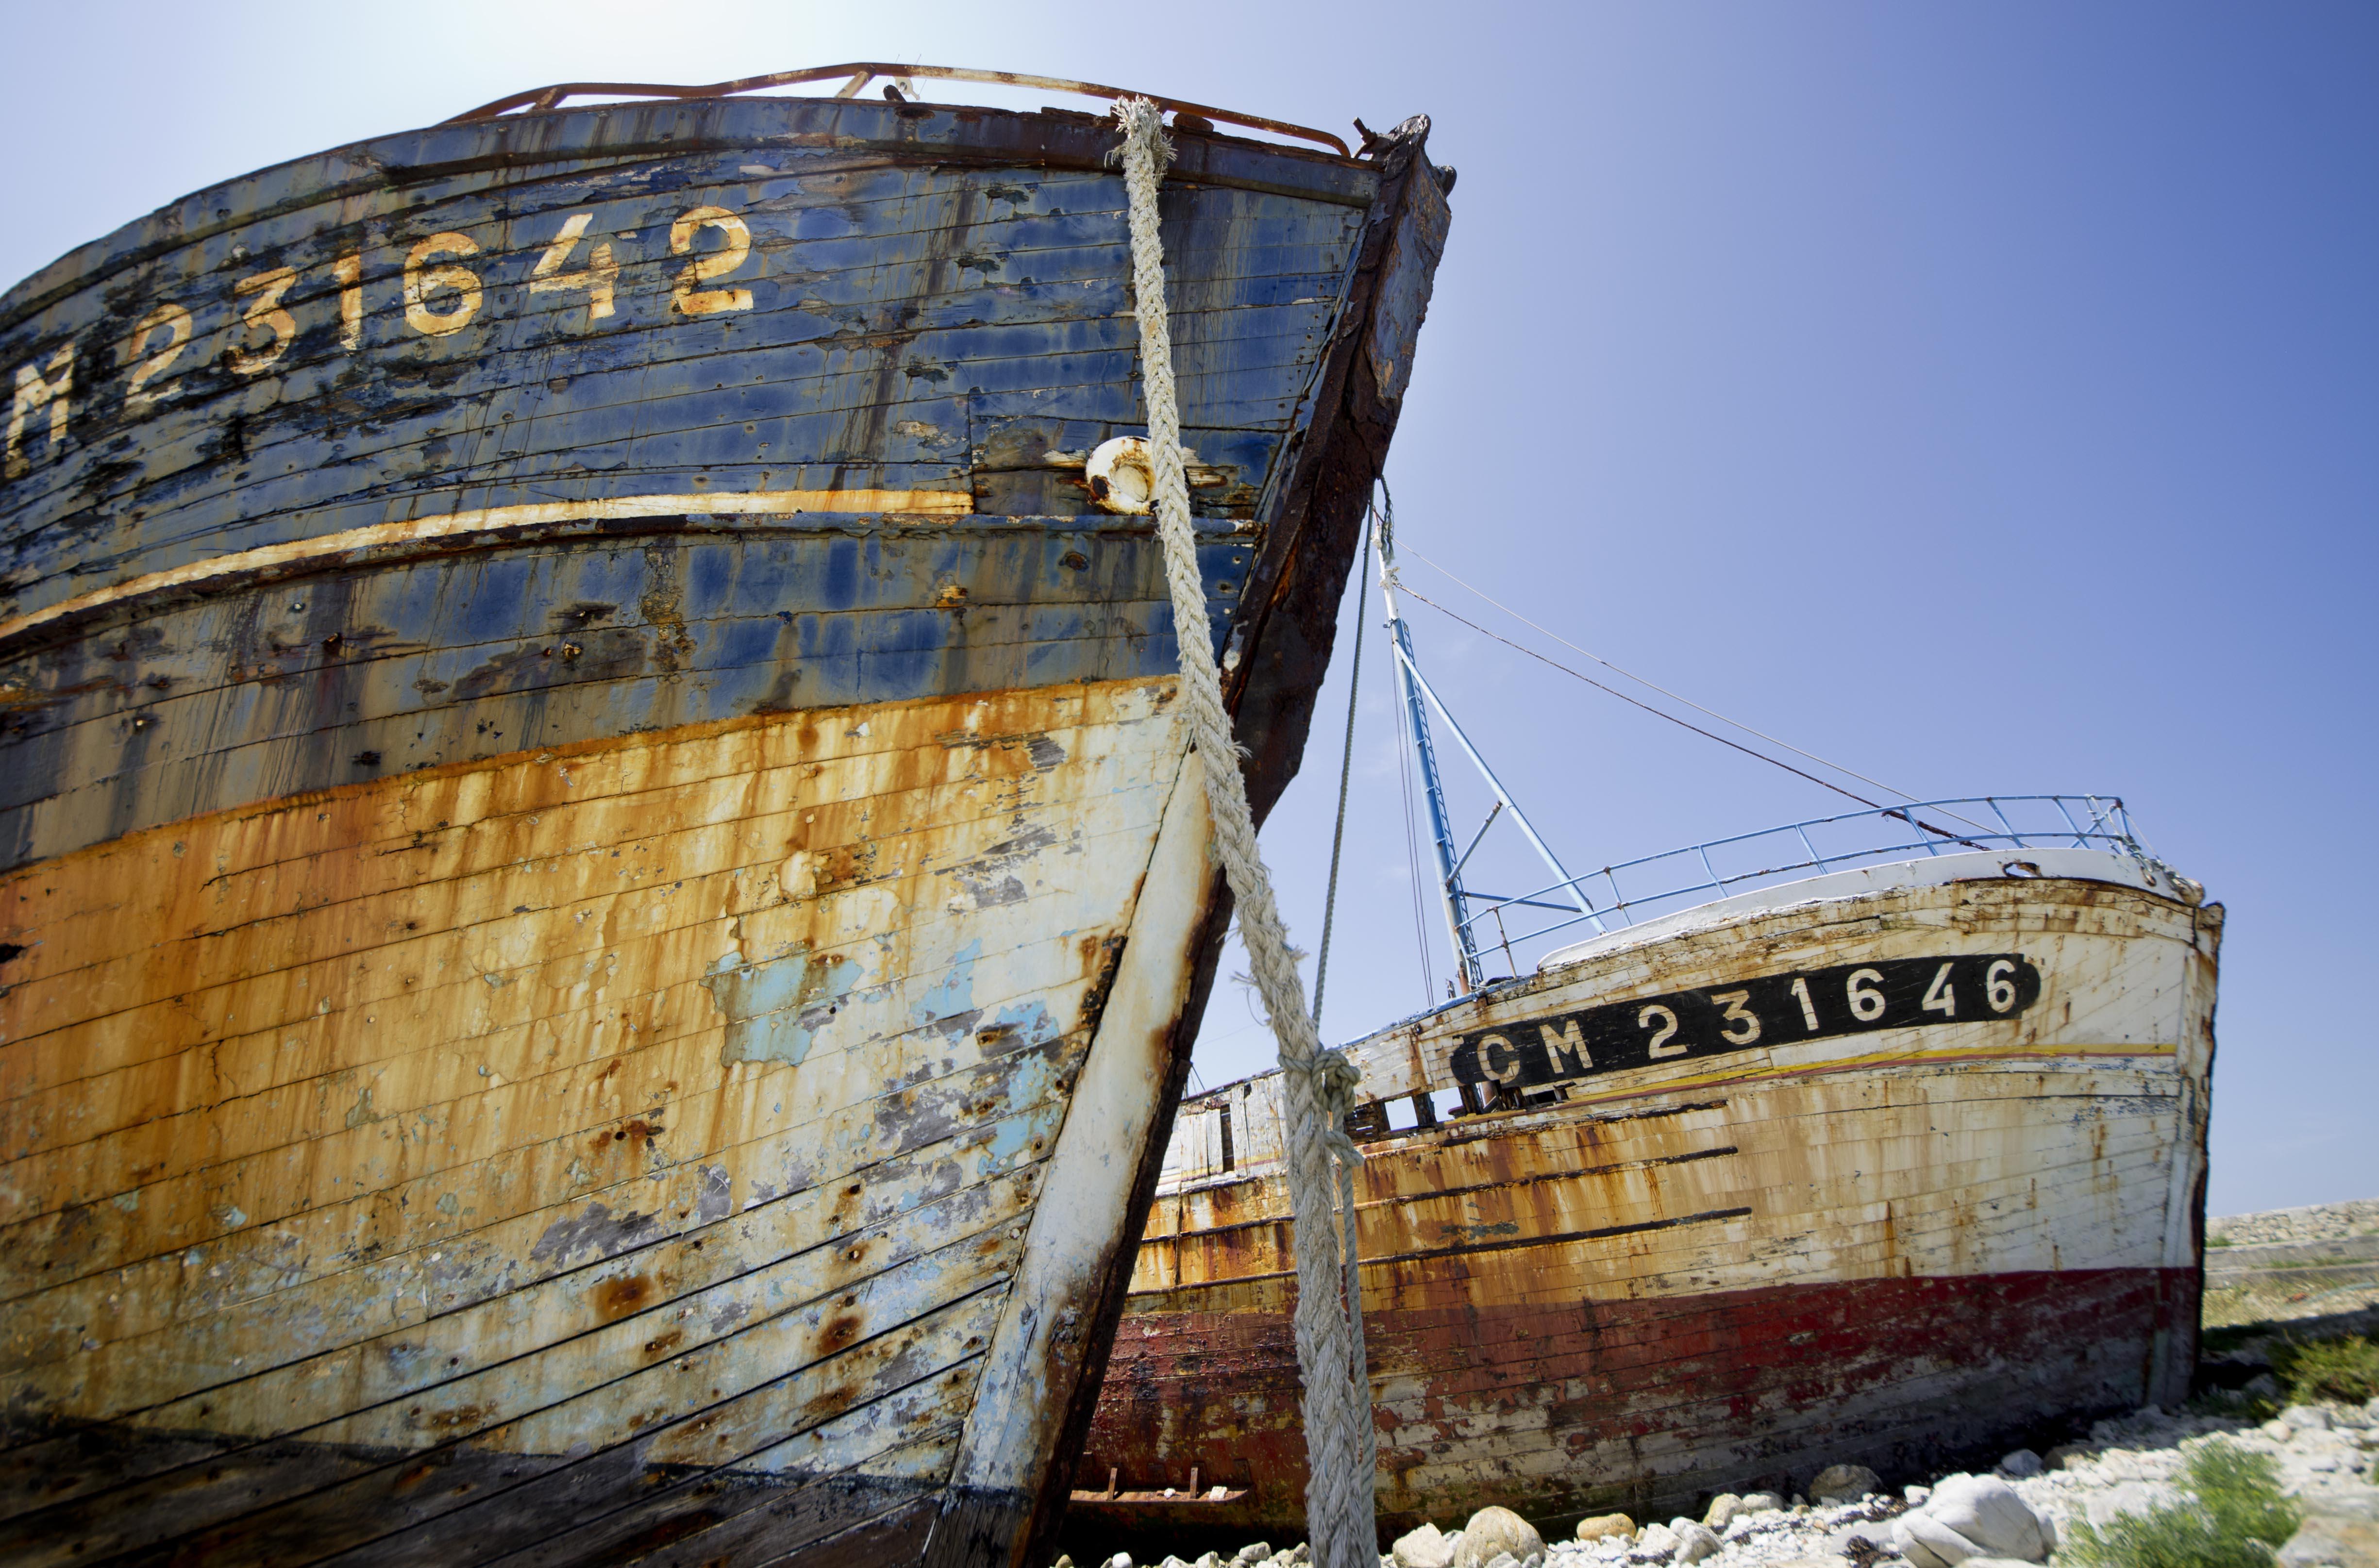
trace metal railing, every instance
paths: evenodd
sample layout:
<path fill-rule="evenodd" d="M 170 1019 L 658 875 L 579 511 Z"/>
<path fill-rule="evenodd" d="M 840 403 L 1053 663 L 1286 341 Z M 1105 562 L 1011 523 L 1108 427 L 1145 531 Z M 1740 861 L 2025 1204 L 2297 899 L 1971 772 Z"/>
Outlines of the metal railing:
<path fill-rule="evenodd" d="M 1620 862 L 1518 896 L 1467 892 L 1471 911 L 1466 923 L 1479 947 L 1504 950 L 1580 924 L 1602 934 L 1769 882 L 1905 859 L 1965 852 L 2064 848 L 2093 849 L 2127 855 L 2145 865 L 2159 865 L 2137 836 L 2119 797 L 2021 795 L 1930 801 L 1820 817 Z M 1525 932 L 1510 932 L 1505 913 L 1522 910 L 1548 911 L 1561 917 Z M 1588 908 L 1582 911 L 1572 897 L 1573 888 Z"/>
<path fill-rule="evenodd" d="M 568 82 L 518 91 L 449 118 L 447 125 L 489 120 L 515 111 L 551 112 L 572 97 L 648 98 L 685 101 L 733 96 L 779 87 L 848 78 L 835 98 L 851 100 L 876 78 L 907 84 L 918 78 L 1028 88 L 1114 101 L 1143 95 L 1164 109 L 1321 144 L 1343 158 L 1353 155 L 1342 138 L 1312 127 L 1186 101 L 1073 79 L 995 70 L 881 62 L 851 62 L 697 85 L 624 82 Z M 1364 132 L 1366 151 L 1373 145 L 1370 132 Z"/>

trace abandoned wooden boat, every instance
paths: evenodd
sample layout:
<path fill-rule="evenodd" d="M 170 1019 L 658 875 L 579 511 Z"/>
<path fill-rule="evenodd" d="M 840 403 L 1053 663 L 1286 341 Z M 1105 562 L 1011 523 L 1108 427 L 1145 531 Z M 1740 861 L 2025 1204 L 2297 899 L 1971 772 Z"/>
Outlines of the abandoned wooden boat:
<path fill-rule="evenodd" d="M 2194 1369 L 2220 907 L 2143 849 L 2119 800 L 2033 796 L 1879 806 L 1569 876 L 1426 681 L 1397 609 L 1392 536 L 1378 536 L 1406 735 L 1419 761 L 1462 997 L 1346 1047 L 1361 1074 L 1358 1230 L 1383 1535 L 1503 1503 L 1552 1527 L 1614 1508 L 1658 1518 L 1726 1490 L 1799 1490 L 1825 1465 L 1863 1462 L 1889 1477 L 2039 1434 L 2065 1418 L 2180 1398 Z M 1176 1126 L 1073 1501 L 1083 1537 L 1209 1530 L 1239 1539 L 1297 1531 L 1304 1480 L 1290 1313 L 1295 1295 L 1278 1074 L 1264 1074 L 1186 1102 Z M 1473 892 L 1451 835 L 1423 703 L 1435 707 L 1495 797 L 1486 821 L 1516 820 L 1554 880 L 1518 897 Z M 1481 949 L 1532 910 L 1542 935 L 1592 931 L 1500 982 L 1483 977 Z"/>
<path fill-rule="evenodd" d="M 1541 969 L 1350 1046 L 1363 1073 L 1361 1254 L 1384 1531 L 1502 1503 L 1551 1526 L 1613 1509 L 1660 1518 L 1723 1491 L 1802 1489 L 1828 1463 L 1866 1463 L 1891 1478 L 1942 1457 L 2035 1436 L 2060 1418 L 2181 1398 L 2194 1367 L 2219 907 L 2130 853 L 2033 843 L 1838 873 L 1742 896 L 1554 955 Z M 1227 1526 L 1242 1539 L 1297 1529 L 1302 1482 L 1277 1074 L 1221 1087 L 1183 1104 L 1089 1441 L 1077 1513 L 1114 1529 Z"/>
<path fill-rule="evenodd" d="M 1177 645 L 1155 538 L 1128 485 L 1086 476 L 1085 454 L 1141 433 L 1124 199 L 1105 118 L 852 97 L 873 75 L 986 76 L 852 66 L 565 110 L 565 88 L 232 180 L 80 248 L 0 297 L 0 354 L 14 373 L 0 520 L 0 1552 L 11 1562 L 1018 1562 L 1062 1509 L 1225 920 L 1202 797 L 1174 709 Z M 1175 346 L 1216 640 L 1259 812 L 1297 767 L 1371 480 L 1395 426 L 1447 216 L 1418 117 L 1354 155 L 1322 133 L 1173 103 L 1178 156 L 1162 199 Z M 726 94 L 848 75 L 839 100 Z M 1321 143 L 1316 150 L 1218 132 L 1217 120 Z"/>

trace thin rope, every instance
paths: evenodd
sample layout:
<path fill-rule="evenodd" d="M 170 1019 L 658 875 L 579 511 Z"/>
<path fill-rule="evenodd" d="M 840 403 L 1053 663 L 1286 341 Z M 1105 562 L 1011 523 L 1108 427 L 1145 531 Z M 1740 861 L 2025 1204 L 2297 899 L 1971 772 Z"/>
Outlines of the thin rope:
<path fill-rule="evenodd" d="M 1847 768 L 1837 762 L 1830 762 L 1823 756 L 1818 756 L 1813 752 L 1805 752 L 1788 740 L 1781 740 L 1766 730 L 1757 730 L 1740 718 L 1728 718 L 1717 709 L 1710 709 L 1710 706 L 1703 706 L 1681 693 L 1673 693 L 1657 681 L 1649 681 L 1629 669 L 1624 669 L 1610 659 L 1606 659 L 1589 647 L 1581 647 L 1576 643 L 1572 643 L 1549 626 L 1541 626 L 1536 621 L 1532 621 L 1502 599 L 1496 597 L 1482 587 L 1474 587 L 1452 573 L 1435 561 L 1407 544 L 1404 552 L 1429 569 L 1467 593 L 1473 593 L 1503 611 L 1522 626 L 1528 626 L 1529 630 L 1552 639 L 1555 643 L 1559 643 L 1569 649 L 1575 655 L 1584 655 L 1588 659 L 1592 659 L 1608 670 L 1633 681 L 1649 690 L 1655 690 L 1672 702 L 1679 702 L 1700 714 L 1707 714 L 1712 718 L 1749 735 L 1757 735 L 1769 744 L 1777 744 L 1777 747 L 1782 747 L 1795 756 L 1804 756 L 1822 768 L 1832 768 L 1846 778 L 1854 778 L 1860 783 L 1873 785 L 1886 795 L 1898 795 L 1902 800 L 1913 802 L 1916 798 L 1907 790 L 1886 784 L 1881 778 L 1869 778 L 1856 768 Z M 1952 816 L 1957 821 L 1962 821 L 1969 828 L 1982 828 L 1982 825 L 1964 816 L 1960 816 L 1954 812 L 1949 812 L 1945 816 Z M 1444 604 L 1430 604 L 1430 609 L 1443 609 L 1445 614 L 1454 614 L 1453 610 L 1444 609 Z M 1421 597 L 1410 585 L 1406 585 L 1406 593 L 1410 593 L 1415 597 Z M 1756 756 L 1760 756 L 1757 752 L 1751 752 L 1751 747 L 1738 747 L 1745 752 L 1749 752 Z M 1763 756 L 1763 762 L 1775 762 L 1775 756 Z M 1801 773 L 1801 778 L 1808 778 L 1808 773 Z M 1849 795 L 1849 790 L 1843 790 L 1843 795 Z M 1855 795 L 1851 795 L 1851 800 L 1859 800 Z M 1660 714 L 1667 719 L 1670 714 Z M 1487 633 L 1491 639 L 1495 633 Z M 1552 659 L 1546 659 L 1546 664 L 1552 664 Z M 1657 713 L 1661 709 L 1648 709 Z M 1557 664 L 1552 669 L 1562 669 Z M 1510 647 L 1517 647 L 1515 642 Z M 1784 766 L 1784 764 L 1777 764 L 1777 766 Z M 1872 802 L 1866 802 L 1866 804 L 1872 804 Z M 1468 621 L 1463 621 L 1467 627 Z M 1428 602 L 1428 598 L 1421 601 Z M 1603 688 L 1604 691 L 1612 688 Z M 1637 707 L 1645 705 L 1636 705 Z M 1461 619 L 1460 615 L 1455 619 Z"/>
<path fill-rule="evenodd" d="M 1595 663 L 1700 713 L 1828 768 L 1913 802 L 1917 796 L 1806 751 L 1693 701 L 1579 645 L 1491 597 L 1407 544 L 1403 550 L 1497 609 Z"/>
<path fill-rule="evenodd" d="M 1409 717 L 1399 701 L 1398 732 L 1402 741 L 1397 749 L 1407 862 L 1407 889 L 1424 990 L 1421 1007 L 1426 1010 L 1439 1000 L 1432 969 L 1424 899 L 1415 803 L 1414 767 L 1416 745 L 1409 730 Z M 1387 545 L 1388 554 L 1383 560 L 1383 578 L 1397 580 L 1392 564 L 1395 541 L 1393 497 L 1382 480 L 1383 505 L 1377 518 L 1376 537 Z M 1445 996 L 1452 997 L 1455 990 L 1449 979 Z"/>
<path fill-rule="evenodd" d="M 1733 740 L 1703 728 L 1572 669 L 1480 625 L 1399 582 L 1406 594 L 1465 626 L 1557 670 L 1673 724 L 1788 772 L 1884 814 L 1971 849 L 1985 848 L 1951 831 L 1918 819 L 1899 809 L 1887 806 Z"/>
<path fill-rule="evenodd" d="M 1359 674 L 1371 541 L 1368 525 L 1359 573 L 1359 597 L 1354 649 L 1350 664 L 1350 679 L 1341 777 L 1325 903 L 1325 913 L 1317 967 L 1313 1008 L 1317 1032 L 1322 1015 L 1328 961 L 1334 922 L 1335 896 L 1339 881 L 1344 832 L 1346 822 L 1359 683 Z"/>
<path fill-rule="evenodd" d="M 1139 332 L 1158 535 L 1164 546 L 1187 721 L 1205 779 L 1216 851 L 1236 900 L 1243 942 L 1277 1041 L 1288 1122 L 1287 1170 L 1298 1285 L 1294 1314 L 1309 1463 L 1307 1511 L 1312 1568 L 1376 1568 L 1375 1493 L 1376 1457 L 1357 1269 L 1353 1174 L 1361 1155 L 1345 1128 L 1359 1072 L 1341 1052 L 1322 1048 L 1258 844 L 1209 637 L 1204 588 L 1190 519 L 1169 332 L 1158 205 L 1163 166 L 1171 157 L 1155 103 L 1129 98 L 1114 106 L 1124 134 L 1120 152 L 1128 197 L 1134 299 Z"/>
<path fill-rule="evenodd" d="M 1420 867 L 1413 800 L 1410 747 L 1398 745 L 1398 773 L 1407 860 L 1408 899 L 1424 986 L 1423 1008 L 1432 1006 L 1436 998 L 1436 988 L 1431 963 L 1426 918 L 1423 912 Z"/>

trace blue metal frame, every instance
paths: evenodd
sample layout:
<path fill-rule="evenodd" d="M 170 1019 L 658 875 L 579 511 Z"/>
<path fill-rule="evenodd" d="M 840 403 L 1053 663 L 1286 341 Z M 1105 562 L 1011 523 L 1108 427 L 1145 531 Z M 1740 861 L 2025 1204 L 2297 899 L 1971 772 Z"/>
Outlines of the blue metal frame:
<path fill-rule="evenodd" d="M 1484 981 L 1470 902 L 1474 897 L 1463 885 L 1461 872 L 1499 816 L 1507 810 L 1534 850 L 1556 877 L 1552 889 L 1570 889 L 1566 908 L 1602 931 L 1601 918 L 1571 876 L 1419 669 L 1396 598 L 1398 584 L 1390 513 L 1375 513 L 1374 534 L 1384 608 L 1407 732 L 1420 766 L 1439 874 L 1462 994 L 1475 990 Z M 1428 718 L 1428 708 L 1432 706 L 1495 797 L 1495 803 L 1467 848 L 1456 853 Z"/>

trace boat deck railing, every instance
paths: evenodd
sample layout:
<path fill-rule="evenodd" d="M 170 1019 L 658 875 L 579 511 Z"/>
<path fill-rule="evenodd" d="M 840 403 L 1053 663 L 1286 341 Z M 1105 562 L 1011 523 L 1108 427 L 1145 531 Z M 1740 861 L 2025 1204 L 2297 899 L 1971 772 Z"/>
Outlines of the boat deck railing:
<path fill-rule="evenodd" d="M 541 113 L 560 108 L 568 99 L 587 97 L 692 101 L 735 96 L 778 88 L 848 78 L 834 96 L 844 101 L 854 97 L 878 78 L 896 84 L 890 94 L 896 103 L 912 101 L 900 88 L 912 89 L 915 78 L 1032 89 L 1113 101 L 1144 96 L 1166 111 L 1320 144 L 1342 158 L 1353 156 L 1344 139 L 1329 132 L 1285 121 L 1168 97 L 1079 80 L 997 70 L 882 62 L 852 62 L 837 65 L 802 68 L 707 84 L 681 84 L 590 81 L 561 83 L 514 92 L 452 117 L 446 124 L 472 123 L 518 112 Z M 1365 130 L 1365 151 L 1373 145 L 1372 134 Z"/>
<path fill-rule="evenodd" d="M 2119 797 L 2089 795 L 2021 795 L 1975 797 L 1912 802 L 1802 821 L 1631 860 L 1516 896 L 1470 892 L 1467 925 L 1479 949 L 1502 948 L 1509 959 L 1512 947 L 1583 925 L 1600 935 L 1763 885 L 1922 856 L 2059 848 L 2098 850 L 2154 863 Z M 1520 931 L 1515 925 L 1540 921 L 1544 912 L 1559 917 Z"/>

